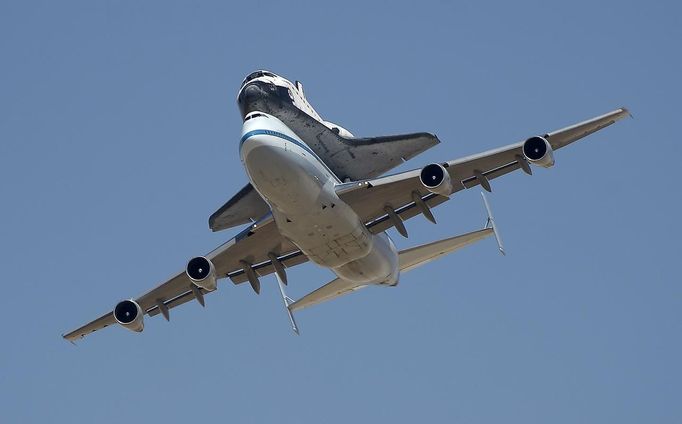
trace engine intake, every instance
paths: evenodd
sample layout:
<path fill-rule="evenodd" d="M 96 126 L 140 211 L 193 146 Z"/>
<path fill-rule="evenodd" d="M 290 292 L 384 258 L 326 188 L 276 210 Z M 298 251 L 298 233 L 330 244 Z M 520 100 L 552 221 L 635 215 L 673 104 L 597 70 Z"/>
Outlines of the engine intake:
<path fill-rule="evenodd" d="M 530 163 L 547 168 L 553 166 L 555 162 L 551 145 L 544 137 L 536 136 L 526 140 L 523 145 L 523 153 L 525 157 Z"/>
<path fill-rule="evenodd" d="M 421 171 L 420 176 L 420 180 L 423 186 L 431 192 L 448 197 L 452 192 L 452 185 L 450 176 L 446 169 L 441 165 L 437 163 L 426 165 Z"/>
<path fill-rule="evenodd" d="M 188 262 L 186 269 L 186 274 L 195 285 L 206 290 L 211 291 L 216 290 L 217 286 L 217 280 L 215 272 L 215 268 L 211 261 L 204 257 L 195 257 Z"/>
<path fill-rule="evenodd" d="M 133 300 L 123 300 L 116 305 L 114 309 L 114 318 L 123 327 L 136 332 L 141 332 L 144 327 L 143 317 L 144 313 L 138 303 Z"/>

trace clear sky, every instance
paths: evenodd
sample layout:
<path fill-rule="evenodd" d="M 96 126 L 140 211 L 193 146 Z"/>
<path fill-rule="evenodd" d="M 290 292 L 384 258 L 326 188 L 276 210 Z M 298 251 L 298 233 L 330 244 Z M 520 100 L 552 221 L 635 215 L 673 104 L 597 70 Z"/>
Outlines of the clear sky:
<path fill-rule="evenodd" d="M 679 423 L 682 419 L 682 289 L 679 276 L 681 196 L 679 179 L 682 12 L 678 2 L 593 1 L 531 2 L 324 2 L 4 1 L 0 3 L 0 255 L 3 294 L 0 298 L 0 415 L 1 423 L 127 422 L 340 423 L 354 422 L 569 423 Z M 364 136 L 429 131 L 437 134 L 443 143 L 403 165 L 404 170 L 505 145 L 624 106 L 635 116 L 557 153 L 557 166 L 528 176 L 519 172 L 493 182 L 492 203 L 509 255 L 501 257 L 491 239 L 405 275 L 397 289 L 372 288 L 298 314 L 302 336 L 292 335 L 273 278 L 265 278 L 261 295 L 225 281 L 203 308 L 194 302 L 171 311 L 171 322 L 148 318 L 142 335 L 115 326 L 94 334 L 74 347 L 59 335 L 111 309 L 118 300 L 139 295 L 183 268 L 187 258 L 206 253 L 238 230 L 212 234 L 206 218 L 247 181 L 237 153 L 241 122 L 234 98 L 245 74 L 264 67 L 305 85 L 307 96 L 323 117 Z M 390 232 L 400 248 L 480 228 L 485 218 L 477 190 L 469 190 L 436 210 L 437 227 L 418 217 L 408 222 L 409 240 Z M 290 271 L 290 294 L 296 298 L 333 278 L 331 273 L 308 263 Z"/>

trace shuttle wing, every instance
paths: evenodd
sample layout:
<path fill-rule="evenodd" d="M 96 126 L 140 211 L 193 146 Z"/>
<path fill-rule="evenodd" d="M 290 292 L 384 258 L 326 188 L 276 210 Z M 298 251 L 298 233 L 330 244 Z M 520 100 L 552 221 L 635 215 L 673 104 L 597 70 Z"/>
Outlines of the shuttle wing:
<path fill-rule="evenodd" d="M 239 225 L 253 222 L 265 215 L 270 211 L 269 205 L 265 202 L 250 183 L 245 186 L 221 207 L 209 217 L 209 228 L 214 232 L 219 231 Z"/>
<path fill-rule="evenodd" d="M 321 157 L 330 164 L 340 178 L 348 177 L 352 179 L 369 178 L 381 175 L 439 143 L 439 139 L 432 133 L 419 133 L 385 136 L 347 139 L 334 134 L 337 142 L 333 144 L 322 136 L 316 137 L 317 143 L 312 143 L 310 148 L 321 150 L 318 144 L 324 147 Z M 327 140 L 327 144 L 321 144 Z"/>
<path fill-rule="evenodd" d="M 419 214 L 421 210 L 415 200 L 415 196 L 419 196 L 427 207 L 432 207 L 444 202 L 449 198 L 428 191 L 419 180 L 420 169 L 372 179 L 362 180 L 341 185 L 336 188 L 340 198 L 354 209 L 372 232 L 377 233 L 385 230 L 395 225 L 395 219 L 386 213 L 386 207 L 391 208 L 399 219 L 405 220 Z M 523 141 L 463 158 L 441 163 L 446 169 L 452 181 L 453 193 L 480 185 L 489 190 L 490 181 L 527 165 L 524 160 L 522 151 Z M 544 135 L 554 150 L 560 149 L 629 115 L 626 109 L 622 108 L 591 119 Z"/>
<path fill-rule="evenodd" d="M 295 120 L 305 125 L 297 125 L 298 134 L 325 163 L 339 179 L 358 180 L 377 177 L 400 165 L 405 161 L 425 151 L 438 144 L 439 140 L 435 135 L 423 132 L 417 133 L 372 137 L 347 138 L 332 130 L 306 113 L 299 109 Z"/>
<path fill-rule="evenodd" d="M 261 276 L 276 272 L 267 254 L 273 252 L 284 266 L 289 267 L 308 261 L 307 257 L 301 253 L 298 248 L 280 234 L 271 215 L 267 216 L 247 228 L 236 236 L 205 256 L 214 263 L 217 279 L 228 277 L 235 283 L 248 281 L 239 260 L 244 260 L 253 265 L 255 273 Z M 159 304 L 163 305 L 170 309 L 195 299 L 195 293 L 192 289 L 192 283 L 183 270 L 155 288 L 135 299 L 145 313 L 150 316 L 154 316 L 160 313 Z M 67 340 L 72 341 L 82 338 L 90 333 L 115 323 L 112 310 L 95 320 L 64 335 Z M 210 293 L 204 289 L 200 289 L 202 294 Z"/>

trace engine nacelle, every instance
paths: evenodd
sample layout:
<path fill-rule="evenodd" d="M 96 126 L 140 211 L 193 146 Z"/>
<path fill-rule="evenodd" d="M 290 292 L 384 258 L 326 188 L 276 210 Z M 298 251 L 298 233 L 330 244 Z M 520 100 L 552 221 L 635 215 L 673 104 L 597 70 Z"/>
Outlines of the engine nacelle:
<path fill-rule="evenodd" d="M 526 140 L 523 145 L 523 153 L 528 162 L 543 167 L 548 168 L 554 165 L 555 161 L 553 155 L 553 151 L 549 142 L 544 137 L 536 136 Z"/>
<path fill-rule="evenodd" d="M 354 138 L 354 136 L 351 132 L 337 124 L 328 121 L 324 121 L 323 124 L 329 128 L 331 130 L 337 134 L 345 138 Z"/>
<path fill-rule="evenodd" d="M 132 331 L 141 332 L 144 327 L 143 317 L 144 313 L 138 303 L 131 299 L 132 300 L 123 300 L 116 305 L 114 309 L 114 318 L 123 327 Z"/>
<path fill-rule="evenodd" d="M 204 257 L 195 257 L 188 262 L 186 269 L 186 273 L 190 279 L 196 286 L 204 289 L 210 291 L 216 290 L 217 286 L 217 280 L 214 266 L 211 261 Z"/>
<path fill-rule="evenodd" d="M 423 186 L 431 192 L 445 196 L 450 196 L 453 190 L 450 176 L 446 169 L 441 165 L 437 163 L 433 163 L 424 167 L 421 171 L 420 176 L 420 180 Z"/>

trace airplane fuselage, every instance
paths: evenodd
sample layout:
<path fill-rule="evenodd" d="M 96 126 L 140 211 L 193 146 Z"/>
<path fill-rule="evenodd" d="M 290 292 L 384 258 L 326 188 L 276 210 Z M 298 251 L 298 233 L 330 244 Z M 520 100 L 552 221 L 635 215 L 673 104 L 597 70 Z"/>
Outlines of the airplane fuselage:
<path fill-rule="evenodd" d="M 334 187 L 341 182 L 296 133 L 274 116 L 259 112 L 251 112 L 246 117 L 243 127 L 240 149 L 240 156 L 252 185 L 271 206 L 274 219 L 281 233 L 301 249 L 311 261 L 331 269 L 341 278 L 354 282 L 396 285 L 399 273 L 397 252 L 392 240 L 384 233 L 376 235 L 369 232 L 352 208 L 339 199 Z"/>
<path fill-rule="evenodd" d="M 562 129 L 528 138 L 523 141 L 459 159 L 428 164 L 422 168 L 376 178 L 440 142 L 434 134 L 424 133 L 356 138 L 344 128 L 322 119 L 307 101 L 302 84 L 291 82 L 268 71 L 257 71 L 247 75 L 240 88 L 237 99 L 243 122 L 239 152 L 250 182 L 209 218 L 209 227 L 215 231 L 254 221 L 234 237 L 204 256 L 192 257 L 183 271 L 139 297 L 118 302 L 113 310 L 64 335 L 70 342 L 115 323 L 135 332 L 143 331 L 145 315 L 161 315 L 168 321 L 171 309 L 194 299 L 204 307 L 204 296 L 217 290 L 219 279 L 229 278 L 236 284 L 248 281 L 255 292 L 260 294 L 262 276 L 274 273 L 293 330 L 298 333 L 294 312 L 335 298 L 370 284 L 397 285 L 401 271 L 406 272 L 485 238 L 494 236 L 501 254 L 504 250 L 488 201 L 483 197 L 487 220 L 484 228 L 398 251 L 384 230 L 393 227 L 403 236 L 408 236 L 403 221 L 419 214 L 435 224 L 431 208 L 445 201 L 455 192 L 479 186 L 490 192 L 490 180 L 519 169 L 531 175 L 531 165 L 547 168 L 554 165 L 554 152 L 629 115 L 628 109 L 621 108 Z M 296 300 L 287 297 L 284 286 L 288 280 L 285 268 L 299 264 L 308 260 L 332 270 L 338 277 Z"/>

